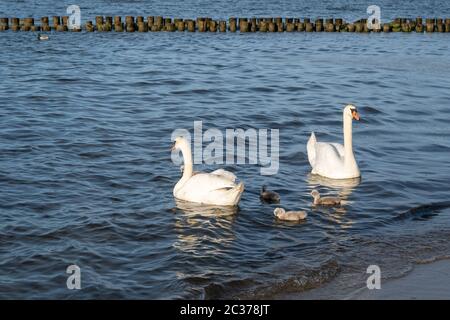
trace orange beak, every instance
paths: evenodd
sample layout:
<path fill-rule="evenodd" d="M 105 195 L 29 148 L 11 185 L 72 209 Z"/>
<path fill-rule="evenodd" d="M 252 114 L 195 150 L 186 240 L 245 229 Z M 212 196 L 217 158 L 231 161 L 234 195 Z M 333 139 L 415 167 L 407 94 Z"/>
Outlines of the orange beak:
<path fill-rule="evenodd" d="M 360 119 L 359 113 L 356 111 L 352 111 L 352 119 L 359 121 Z"/>

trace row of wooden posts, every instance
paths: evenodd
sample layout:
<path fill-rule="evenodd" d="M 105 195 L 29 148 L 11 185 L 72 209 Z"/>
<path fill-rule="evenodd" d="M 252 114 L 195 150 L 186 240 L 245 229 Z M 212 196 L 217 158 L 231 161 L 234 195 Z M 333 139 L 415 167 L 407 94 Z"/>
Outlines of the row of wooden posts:
<path fill-rule="evenodd" d="M 312 20 L 308 18 L 301 19 L 297 18 L 236 18 L 232 17 L 227 20 L 216 20 L 205 17 L 195 19 L 167 18 L 160 16 L 149 16 L 145 19 L 141 16 L 135 17 L 126 15 L 124 23 L 121 16 L 96 16 L 94 25 L 92 21 L 88 21 L 83 25 L 70 31 L 103 32 L 113 31 L 118 32 L 150 32 L 167 31 L 172 32 L 176 31 L 201 32 L 327 32 L 358 32 L 362 33 L 375 32 L 445 32 L 450 32 L 450 18 L 427 18 L 424 24 L 421 16 L 415 19 L 397 18 L 388 23 L 379 24 L 377 28 L 369 28 L 366 18 L 350 23 L 339 18 L 319 19 Z M 69 18 L 68 16 L 53 16 L 51 25 L 49 17 L 41 17 L 40 24 L 36 24 L 34 18 L 0 18 L 0 31 L 10 30 L 15 31 L 41 31 L 45 32 L 56 31 L 69 31 Z"/>

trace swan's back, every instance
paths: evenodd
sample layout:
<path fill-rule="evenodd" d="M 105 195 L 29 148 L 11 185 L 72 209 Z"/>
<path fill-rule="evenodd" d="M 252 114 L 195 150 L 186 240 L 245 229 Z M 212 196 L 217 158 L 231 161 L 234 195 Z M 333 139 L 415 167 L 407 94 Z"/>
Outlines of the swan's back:
<path fill-rule="evenodd" d="M 244 186 L 242 182 L 238 184 L 231 180 L 231 175 L 220 175 L 216 173 L 199 173 L 189 178 L 176 192 L 175 197 L 179 199 L 184 200 L 207 204 L 228 205 L 236 205 L 239 201 L 244 189 Z M 236 177 L 233 175 L 235 180 Z"/>

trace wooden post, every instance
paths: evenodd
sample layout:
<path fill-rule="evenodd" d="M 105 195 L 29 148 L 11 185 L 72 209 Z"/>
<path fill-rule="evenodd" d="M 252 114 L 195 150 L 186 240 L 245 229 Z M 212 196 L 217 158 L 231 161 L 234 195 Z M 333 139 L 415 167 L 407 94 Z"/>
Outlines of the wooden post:
<path fill-rule="evenodd" d="M 217 28 L 218 26 L 217 21 L 213 20 L 212 19 L 209 23 L 209 31 L 214 33 L 217 32 Z"/>
<path fill-rule="evenodd" d="M 399 18 L 395 18 L 393 22 L 391 24 L 391 28 L 393 32 L 400 32 L 401 30 L 401 19 Z"/>
<path fill-rule="evenodd" d="M 182 32 L 186 31 L 185 30 L 185 23 L 182 19 L 178 19 L 180 20 L 177 20 L 176 25 L 177 31 Z"/>
<path fill-rule="evenodd" d="M 436 18 L 436 31 L 441 33 L 444 32 L 445 32 L 445 27 L 443 21 L 443 19 L 442 18 L 438 18 L 437 20 Z"/>
<path fill-rule="evenodd" d="M 220 22 L 219 20 L 219 32 L 226 32 L 227 30 L 227 25 L 225 20 L 221 20 Z"/>
<path fill-rule="evenodd" d="M 262 32 L 267 32 L 268 30 L 268 22 L 267 22 L 263 20 L 262 19 L 259 23 L 259 31 Z"/>
<path fill-rule="evenodd" d="M 308 32 L 312 32 L 314 31 L 314 27 L 312 23 L 310 22 L 305 22 L 305 31 Z"/>
<path fill-rule="evenodd" d="M 137 26 L 138 32 L 148 32 L 148 24 L 146 23 L 142 20 L 137 22 Z"/>
<path fill-rule="evenodd" d="M 9 29 L 9 18 L 0 18 L 0 31 L 5 31 Z"/>
<path fill-rule="evenodd" d="M 170 18 L 164 18 L 164 24 L 163 22 L 164 27 L 168 26 L 168 25 L 172 24 L 172 19 Z M 168 28 L 163 29 L 166 31 L 171 31 L 169 30 L 168 29 Z M 169 28 L 170 30 L 170 27 Z"/>
<path fill-rule="evenodd" d="M 110 16 L 106 16 L 108 17 L 105 17 L 105 23 L 104 21 L 103 31 L 109 32 L 112 31 L 112 23 L 113 25 L 112 19 L 114 19 Z"/>
<path fill-rule="evenodd" d="M 350 22 L 347 26 L 347 31 L 350 32 L 355 32 L 355 28 L 356 30 L 355 24 L 351 23 Z"/>
<path fill-rule="evenodd" d="M 326 32 L 333 32 L 335 31 L 334 20 L 333 18 L 327 18 L 325 21 L 325 26 L 324 28 Z"/>
<path fill-rule="evenodd" d="M 319 18 L 320 19 L 316 19 L 315 24 L 315 30 L 316 32 L 320 32 L 323 31 L 323 19 Z"/>
<path fill-rule="evenodd" d="M 248 32 L 249 26 L 247 19 L 248 18 L 240 18 L 239 21 L 239 29 L 241 33 Z"/>
<path fill-rule="evenodd" d="M 427 33 L 432 32 L 434 32 L 434 19 L 427 18 L 425 21 L 426 29 Z"/>
<path fill-rule="evenodd" d="M 249 26 L 250 32 L 256 32 L 258 30 L 257 25 L 257 21 L 256 17 L 252 17 L 250 20 Z"/>
<path fill-rule="evenodd" d="M 160 31 L 162 28 L 164 24 L 164 20 L 162 19 L 165 19 L 161 16 L 157 16 L 155 19 L 155 23 L 154 24 L 157 28 L 155 29 L 159 29 L 156 31 Z"/>
<path fill-rule="evenodd" d="M 10 19 L 11 25 L 11 30 L 15 32 L 20 31 L 20 19 L 15 17 Z"/>
<path fill-rule="evenodd" d="M 279 32 L 283 32 L 285 31 L 285 27 L 283 21 L 280 22 L 279 21 L 276 25 L 277 27 L 277 31 Z"/>
<path fill-rule="evenodd" d="M 60 26 L 60 17 L 58 16 L 53 16 L 53 29 L 56 30 L 58 26 L 59 24 Z"/>
<path fill-rule="evenodd" d="M 103 24 L 104 24 L 103 20 L 103 16 L 96 16 L 95 19 L 95 24 L 96 24 L 95 26 L 98 32 L 100 32 L 104 31 L 103 28 Z"/>
<path fill-rule="evenodd" d="M 115 16 L 114 19 L 114 28 L 115 32 L 123 32 L 124 30 L 123 24 L 122 21 L 121 16 Z"/>
<path fill-rule="evenodd" d="M 148 30 L 151 30 L 153 26 L 155 23 L 155 17 L 151 16 L 148 16 L 147 18 Z"/>
<path fill-rule="evenodd" d="M 126 16 L 125 20 L 126 26 L 126 32 L 135 32 L 135 21 L 133 16 Z"/>
<path fill-rule="evenodd" d="M 23 31 L 27 32 L 31 30 L 31 26 L 35 25 L 34 24 L 34 18 L 33 18 L 28 17 L 23 19 L 23 24 L 21 28 L 21 31 Z"/>
<path fill-rule="evenodd" d="M 198 31 L 201 32 L 205 32 L 207 31 L 206 26 L 206 20 L 203 18 L 198 18 L 197 22 L 198 26 Z"/>
<path fill-rule="evenodd" d="M 295 30 L 295 24 L 292 22 L 287 22 L 286 25 L 286 32 L 294 32 Z"/>
<path fill-rule="evenodd" d="M 196 27 L 195 22 L 195 21 L 190 19 L 188 20 L 187 21 L 187 28 L 188 32 L 195 32 Z"/>
<path fill-rule="evenodd" d="M 176 31 L 176 29 L 174 23 L 171 22 L 165 25 L 165 31 L 172 32 Z"/>
<path fill-rule="evenodd" d="M 383 26 L 383 32 L 388 33 L 391 31 L 391 27 L 389 23 L 384 23 Z"/>
<path fill-rule="evenodd" d="M 236 18 L 232 17 L 230 18 L 229 19 L 229 31 L 232 32 L 236 32 L 237 28 L 237 25 Z"/>
<path fill-rule="evenodd" d="M 268 24 L 268 31 L 271 32 L 276 32 L 276 24 L 272 21 L 271 20 Z"/>
<path fill-rule="evenodd" d="M 449 33 L 450 31 L 450 18 L 446 18 L 445 21 L 445 32 Z"/>
<path fill-rule="evenodd" d="M 87 32 L 94 32 L 94 27 L 92 21 L 87 21 L 85 25 L 85 28 Z"/>
<path fill-rule="evenodd" d="M 298 19 L 298 22 L 294 23 L 296 24 L 297 31 L 302 32 L 306 31 L 305 30 L 305 24 Z"/>
<path fill-rule="evenodd" d="M 47 32 L 51 31 L 51 29 L 49 25 L 49 19 L 46 15 L 45 17 L 41 17 L 40 19 L 41 23 L 41 30 L 45 32 Z"/>
<path fill-rule="evenodd" d="M 209 17 L 205 17 L 206 27 L 206 31 L 209 31 L 210 29 L 210 24 L 212 20 L 213 19 Z"/>
<path fill-rule="evenodd" d="M 335 31 L 339 32 L 341 29 L 343 25 L 343 19 L 341 18 L 336 18 L 335 21 Z"/>
<path fill-rule="evenodd" d="M 404 22 L 403 24 L 402 22 L 401 29 L 402 27 L 402 32 L 411 32 L 411 27 L 409 23 L 408 22 Z"/>

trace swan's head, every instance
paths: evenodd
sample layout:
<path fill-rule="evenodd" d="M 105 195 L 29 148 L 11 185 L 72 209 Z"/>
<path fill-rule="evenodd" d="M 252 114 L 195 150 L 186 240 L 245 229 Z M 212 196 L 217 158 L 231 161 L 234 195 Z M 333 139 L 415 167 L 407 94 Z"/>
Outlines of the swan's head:
<path fill-rule="evenodd" d="M 349 117 L 352 119 L 359 121 L 360 119 L 359 113 L 358 112 L 356 106 L 352 105 L 353 104 L 348 104 L 344 109 L 344 115 Z"/>
<path fill-rule="evenodd" d="M 278 217 L 280 215 L 284 214 L 285 212 L 286 211 L 282 208 L 277 208 L 275 209 L 274 210 L 274 215 Z"/>
<path fill-rule="evenodd" d="M 182 149 L 189 145 L 188 144 L 187 139 L 184 137 L 180 136 L 174 139 L 171 149 L 172 151 Z"/>
<path fill-rule="evenodd" d="M 311 191 L 311 195 L 315 198 L 313 199 L 320 198 L 320 193 L 316 190 L 315 189 Z"/>

